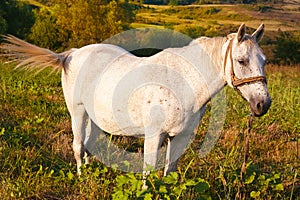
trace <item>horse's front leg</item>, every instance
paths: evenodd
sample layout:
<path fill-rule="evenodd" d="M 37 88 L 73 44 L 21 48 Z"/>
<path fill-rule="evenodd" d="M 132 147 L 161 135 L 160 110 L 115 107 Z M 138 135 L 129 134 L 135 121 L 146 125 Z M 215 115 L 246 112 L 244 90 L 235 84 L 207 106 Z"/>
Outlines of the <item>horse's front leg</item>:
<path fill-rule="evenodd" d="M 155 169 L 158 158 L 158 154 L 163 141 L 165 138 L 164 136 L 160 134 L 148 136 L 147 137 L 147 133 L 145 136 L 144 145 L 144 157 L 143 176 L 143 187 L 146 188 L 147 188 L 146 183 L 147 176 L 151 173 L 149 172 Z"/>
<path fill-rule="evenodd" d="M 187 124 L 186 129 L 171 139 L 172 138 L 168 138 L 167 142 L 166 163 L 165 162 L 164 176 L 168 175 L 170 172 L 177 171 L 177 167 L 178 161 L 184 150 L 187 146 L 194 132 L 198 125 L 206 110 L 206 106 L 203 106 L 200 110 L 198 114 L 195 114 L 195 116 L 191 118 L 190 122 Z"/>
<path fill-rule="evenodd" d="M 177 167 L 178 161 L 184 150 L 188 144 L 191 138 L 191 136 L 193 133 L 193 131 L 184 131 L 177 135 L 173 138 L 169 138 L 168 137 L 167 142 L 166 161 L 165 162 L 164 176 L 168 175 L 171 172 L 177 171 Z"/>

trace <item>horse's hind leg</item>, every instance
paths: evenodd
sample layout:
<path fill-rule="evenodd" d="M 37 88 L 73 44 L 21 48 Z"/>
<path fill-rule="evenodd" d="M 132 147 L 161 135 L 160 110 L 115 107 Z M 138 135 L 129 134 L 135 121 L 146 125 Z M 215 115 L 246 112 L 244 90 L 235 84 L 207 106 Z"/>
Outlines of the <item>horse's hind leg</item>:
<path fill-rule="evenodd" d="M 88 119 L 87 122 L 86 130 L 86 134 L 84 143 L 85 153 L 84 158 L 85 156 L 85 164 L 90 164 L 90 159 L 92 155 L 89 149 L 90 144 L 89 144 L 91 140 L 92 132 L 92 123 L 91 119 Z"/>
<path fill-rule="evenodd" d="M 87 124 L 88 116 L 82 103 L 81 105 L 74 106 L 73 112 L 71 113 L 72 121 L 72 127 L 74 139 L 73 137 L 73 147 L 74 155 L 77 165 L 77 172 L 79 176 L 81 173 L 80 169 L 84 155 L 85 152 L 84 143 L 85 138 L 86 134 L 86 128 Z"/>
<path fill-rule="evenodd" d="M 191 136 L 193 133 L 193 131 L 184 131 L 179 134 L 172 139 L 168 138 L 167 143 L 166 161 L 165 166 L 164 172 L 164 176 L 168 175 L 171 172 L 173 172 L 177 170 L 177 164 L 179 159 L 190 140 Z"/>
<path fill-rule="evenodd" d="M 90 160 L 91 156 L 97 154 L 97 148 L 96 143 L 99 138 L 100 134 L 103 133 L 101 129 L 90 119 L 88 119 L 88 121 L 86 131 L 86 135 L 84 143 L 85 151 L 85 163 L 88 164 L 90 163 Z"/>

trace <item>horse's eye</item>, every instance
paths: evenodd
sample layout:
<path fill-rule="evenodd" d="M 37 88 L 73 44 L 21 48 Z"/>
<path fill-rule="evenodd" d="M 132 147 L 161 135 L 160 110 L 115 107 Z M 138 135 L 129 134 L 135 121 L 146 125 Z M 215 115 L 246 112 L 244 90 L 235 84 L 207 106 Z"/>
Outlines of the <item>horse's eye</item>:
<path fill-rule="evenodd" d="M 245 60 L 238 60 L 238 63 L 241 65 L 245 66 L 247 63 Z"/>

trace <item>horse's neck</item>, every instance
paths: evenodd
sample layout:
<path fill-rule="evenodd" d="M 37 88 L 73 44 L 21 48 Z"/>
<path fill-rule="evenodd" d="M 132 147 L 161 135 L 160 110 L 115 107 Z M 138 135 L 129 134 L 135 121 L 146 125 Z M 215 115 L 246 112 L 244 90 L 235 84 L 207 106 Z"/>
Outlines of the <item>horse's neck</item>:
<path fill-rule="evenodd" d="M 224 77 L 224 71 L 222 63 L 222 47 L 226 41 L 226 38 L 198 38 L 191 43 L 188 48 L 192 51 L 191 55 L 197 57 L 198 63 L 202 63 L 198 66 L 199 71 L 202 75 L 204 82 L 198 85 L 197 91 L 198 95 L 198 104 L 200 108 L 205 104 L 221 90 L 226 84 Z"/>
<path fill-rule="evenodd" d="M 206 52 L 213 61 L 215 65 L 220 73 L 224 73 L 223 65 L 222 60 L 222 47 L 226 41 L 226 37 L 218 37 L 212 38 L 204 37 L 200 37 L 195 40 L 194 43 L 201 45 L 202 49 Z"/>

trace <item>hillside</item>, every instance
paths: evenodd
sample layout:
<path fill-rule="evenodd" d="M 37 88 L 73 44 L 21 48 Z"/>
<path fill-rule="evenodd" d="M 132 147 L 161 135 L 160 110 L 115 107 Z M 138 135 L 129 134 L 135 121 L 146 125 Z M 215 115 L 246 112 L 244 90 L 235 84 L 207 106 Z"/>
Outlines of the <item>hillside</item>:
<path fill-rule="evenodd" d="M 164 26 L 171 26 L 176 30 L 181 30 L 185 27 L 190 26 L 201 26 L 206 27 L 211 26 L 216 27 L 224 25 L 233 24 L 239 25 L 242 22 L 246 22 L 249 27 L 256 28 L 263 21 L 266 25 L 266 31 L 278 31 L 278 29 L 285 31 L 300 31 L 300 6 L 295 4 L 286 4 L 265 5 L 261 6 L 257 5 L 224 5 L 220 4 L 210 5 L 198 5 L 176 6 L 154 5 L 148 5 L 137 14 L 137 23 L 132 24 L 134 27 L 149 26 L 149 25 Z"/>
<path fill-rule="evenodd" d="M 289 64 L 291 59 L 293 63 L 298 63 L 300 62 L 298 58 L 288 58 L 293 56 L 289 54 L 287 55 L 278 55 L 273 52 L 285 52 L 288 50 L 293 49 L 294 53 L 298 51 L 300 43 L 300 15 L 299 4 L 291 3 L 285 3 L 281 4 L 247 5 L 234 4 L 194 5 L 179 6 L 159 5 L 144 5 L 143 8 L 137 11 L 135 22 L 130 25 L 134 28 L 149 27 L 166 28 L 181 32 L 193 38 L 204 36 L 212 37 L 219 36 L 224 36 L 237 30 L 241 23 L 246 23 L 249 32 L 254 31 L 261 23 L 265 23 L 266 31 L 261 45 L 269 61 L 273 63 L 280 63 Z M 278 40 L 279 36 L 283 38 L 282 43 L 278 44 L 282 40 Z M 281 49 L 277 51 L 276 48 Z"/>

